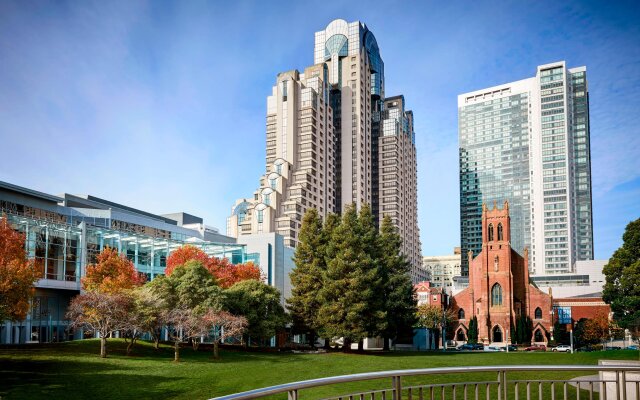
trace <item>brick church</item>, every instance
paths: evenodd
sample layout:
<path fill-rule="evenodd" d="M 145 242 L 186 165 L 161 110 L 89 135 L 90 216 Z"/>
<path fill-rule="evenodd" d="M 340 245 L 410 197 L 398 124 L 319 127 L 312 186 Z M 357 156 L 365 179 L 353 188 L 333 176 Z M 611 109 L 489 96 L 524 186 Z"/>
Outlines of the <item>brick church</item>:
<path fill-rule="evenodd" d="M 523 314 L 530 316 L 533 326 L 531 342 L 546 344 L 552 331 L 552 297 L 535 286 L 529 281 L 528 256 L 528 249 L 525 248 L 523 257 L 510 247 L 510 228 L 509 205 L 505 200 L 503 209 L 498 209 L 495 203 L 491 211 L 483 203 L 482 218 L 482 251 L 474 259 L 471 250 L 469 254 L 469 287 L 453 296 L 450 305 L 457 319 L 453 322 L 455 339 L 460 342 L 466 340 L 470 320 L 476 315 L 478 323 L 478 342 L 489 343 L 496 342 L 503 343 L 511 341 L 517 319 Z"/>

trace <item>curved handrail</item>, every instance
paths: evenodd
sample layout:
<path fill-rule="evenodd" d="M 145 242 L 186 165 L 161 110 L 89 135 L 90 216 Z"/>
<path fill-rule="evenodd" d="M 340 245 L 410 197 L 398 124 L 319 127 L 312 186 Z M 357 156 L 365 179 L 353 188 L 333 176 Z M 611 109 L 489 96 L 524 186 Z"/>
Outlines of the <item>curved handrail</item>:
<path fill-rule="evenodd" d="M 214 398 L 209 400 L 248 400 L 276 394 L 339 383 L 354 382 L 387 378 L 409 376 L 483 372 L 542 371 L 556 371 L 560 370 L 571 371 L 639 371 L 638 366 L 619 365 L 515 365 L 506 366 L 479 366 L 434 368 L 397 370 L 362 373 L 320 378 L 282 384 Z"/>

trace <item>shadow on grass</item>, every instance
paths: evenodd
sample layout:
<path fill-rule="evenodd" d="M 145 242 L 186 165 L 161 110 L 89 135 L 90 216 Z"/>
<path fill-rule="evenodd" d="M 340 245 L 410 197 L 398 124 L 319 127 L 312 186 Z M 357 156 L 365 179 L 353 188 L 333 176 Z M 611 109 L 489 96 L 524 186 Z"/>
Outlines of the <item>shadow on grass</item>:
<path fill-rule="evenodd" d="M 164 382 L 182 379 L 174 377 L 162 377 L 140 374 L 130 368 L 126 367 L 98 362 L 85 362 L 75 361 L 71 363 L 60 361 L 20 360 L 2 358 L 0 365 L 1 384 L 0 389 L 0 399 L 65 399 L 65 400 L 95 398 L 143 398 L 166 399 L 174 397 L 184 392 L 177 390 L 168 390 L 159 386 Z"/>

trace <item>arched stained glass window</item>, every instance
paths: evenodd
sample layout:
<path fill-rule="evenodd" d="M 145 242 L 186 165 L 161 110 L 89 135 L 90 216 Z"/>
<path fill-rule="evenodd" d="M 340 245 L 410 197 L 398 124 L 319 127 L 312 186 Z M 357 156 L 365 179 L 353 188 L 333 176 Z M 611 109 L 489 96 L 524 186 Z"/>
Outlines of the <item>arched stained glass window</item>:
<path fill-rule="evenodd" d="M 488 229 L 488 241 L 490 242 L 494 240 L 494 228 L 492 224 L 489 224 Z"/>
<path fill-rule="evenodd" d="M 503 237 L 503 227 L 501 223 L 499 223 L 497 229 L 497 235 L 498 241 L 500 241 L 504 240 Z"/>
<path fill-rule="evenodd" d="M 458 312 L 458 319 L 460 320 L 465 319 L 465 314 L 464 309 L 460 309 Z"/>
<path fill-rule="evenodd" d="M 491 305 L 494 306 L 501 306 L 502 304 L 502 289 L 499 283 L 494 284 L 494 285 L 491 290 Z"/>
<path fill-rule="evenodd" d="M 537 319 L 542 319 L 542 311 L 540 307 L 537 307 L 535 310 L 534 318 Z"/>

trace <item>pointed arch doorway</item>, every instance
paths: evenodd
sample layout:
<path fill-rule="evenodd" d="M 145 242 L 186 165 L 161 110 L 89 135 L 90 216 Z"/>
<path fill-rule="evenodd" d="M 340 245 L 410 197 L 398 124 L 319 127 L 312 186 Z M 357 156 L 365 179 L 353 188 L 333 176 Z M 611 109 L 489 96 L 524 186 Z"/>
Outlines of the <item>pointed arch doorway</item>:
<path fill-rule="evenodd" d="M 499 327 L 501 326 L 496 325 L 492 330 L 492 342 L 503 342 L 503 333 L 501 328 Z"/>

